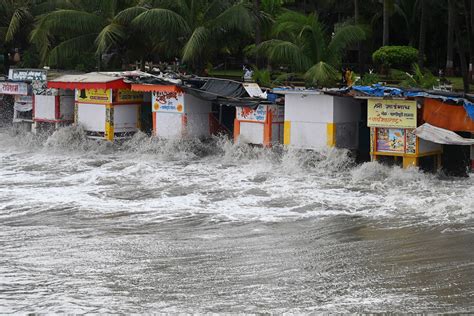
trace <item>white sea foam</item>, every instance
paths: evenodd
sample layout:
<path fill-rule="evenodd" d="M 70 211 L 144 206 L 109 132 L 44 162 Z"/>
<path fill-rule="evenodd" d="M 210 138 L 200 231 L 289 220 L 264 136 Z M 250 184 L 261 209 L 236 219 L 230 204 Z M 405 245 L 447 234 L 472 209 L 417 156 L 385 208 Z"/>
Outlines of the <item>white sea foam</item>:
<path fill-rule="evenodd" d="M 2 131 L 1 145 L 7 149 L 0 157 L 2 164 L 0 171 L 0 198 L 7 200 L 2 209 L 50 208 L 66 204 L 78 209 L 89 209 L 98 214 L 122 211 L 144 214 L 142 220 L 157 220 L 188 214 L 210 214 L 214 217 L 235 220 L 255 220 L 274 221 L 312 217 L 323 217 L 340 215 L 361 216 L 382 220 L 396 219 L 403 224 L 434 224 L 465 223 L 473 220 L 473 179 L 440 179 L 435 175 L 427 174 L 415 169 L 405 170 L 372 162 L 356 166 L 346 150 L 301 151 L 276 147 L 269 149 L 232 142 L 224 137 L 216 137 L 210 141 L 188 140 L 165 141 L 139 133 L 126 142 L 113 145 L 106 142 L 87 139 L 82 127 L 65 127 L 46 139 L 28 134 L 10 135 Z"/>

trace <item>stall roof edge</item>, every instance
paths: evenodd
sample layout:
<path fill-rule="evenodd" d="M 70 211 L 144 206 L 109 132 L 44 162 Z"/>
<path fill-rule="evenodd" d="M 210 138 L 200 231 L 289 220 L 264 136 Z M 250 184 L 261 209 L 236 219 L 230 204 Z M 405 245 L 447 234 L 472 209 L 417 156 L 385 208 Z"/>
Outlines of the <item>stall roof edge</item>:
<path fill-rule="evenodd" d="M 116 72 L 91 72 L 93 73 L 79 74 L 73 74 L 63 75 L 55 79 L 48 82 L 48 88 L 71 89 L 126 89 L 130 87 L 130 84 L 124 82 L 125 76 L 120 73 Z"/>

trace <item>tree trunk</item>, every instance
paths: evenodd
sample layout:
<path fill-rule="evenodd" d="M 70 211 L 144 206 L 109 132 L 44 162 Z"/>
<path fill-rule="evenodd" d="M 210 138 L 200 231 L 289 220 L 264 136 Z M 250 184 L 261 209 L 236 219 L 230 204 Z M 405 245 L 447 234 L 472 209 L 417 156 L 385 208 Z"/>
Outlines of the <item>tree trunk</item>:
<path fill-rule="evenodd" d="M 422 68 L 424 67 L 425 51 L 426 35 L 426 31 L 427 9 L 427 4 L 428 0 L 421 0 L 421 12 L 420 29 L 419 42 L 418 63 L 421 69 Z"/>
<path fill-rule="evenodd" d="M 256 20 L 255 31 L 255 45 L 258 46 L 262 41 L 261 27 L 260 14 L 260 0 L 254 0 L 254 12 Z M 260 69 L 261 65 L 261 58 L 259 54 L 257 49 L 256 56 L 256 65 L 257 69 Z"/>
<path fill-rule="evenodd" d="M 389 0 L 383 0 L 383 46 L 385 46 L 389 45 Z"/>
<path fill-rule="evenodd" d="M 365 69 L 363 59 L 363 51 L 362 53 L 363 46 L 361 42 L 359 42 L 358 45 L 358 55 L 359 67 L 359 71 L 361 75 L 363 74 Z M 356 25 L 359 25 L 360 23 L 360 17 L 359 4 L 359 0 L 354 0 L 354 20 Z"/>
<path fill-rule="evenodd" d="M 474 49 L 474 44 L 472 35 L 471 22 L 471 17 L 469 13 L 469 0 L 465 0 L 463 3 L 464 9 L 464 14 L 467 33 L 467 52 L 469 53 L 468 66 L 468 78 L 469 82 L 472 82 L 472 66 L 471 59 L 473 55 Z"/>
<path fill-rule="evenodd" d="M 471 41 L 470 60 L 470 66 L 469 66 L 471 74 L 470 79 L 471 82 L 474 82 L 474 33 L 474 0 L 470 0 L 470 26 L 467 27 L 470 27 L 471 37 Z"/>
<path fill-rule="evenodd" d="M 454 26 L 455 32 L 455 40 L 460 60 L 461 69 L 463 81 L 463 89 L 464 93 L 468 93 L 469 91 L 469 73 L 468 66 L 466 60 L 466 53 L 465 48 L 463 44 L 464 43 L 462 37 L 461 39 L 462 34 L 460 26 L 458 21 L 456 21 Z"/>
<path fill-rule="evenodd" d="M 454 34 L 455 16 L 455 12 L 454 1 L 456 0 L 448 0 L 448 23 L 447 46 L 447 52 L 446 71 L 446 75 L 451 77 L 454 73 L 454 64 L 453 60 L 454 56 Z"/>

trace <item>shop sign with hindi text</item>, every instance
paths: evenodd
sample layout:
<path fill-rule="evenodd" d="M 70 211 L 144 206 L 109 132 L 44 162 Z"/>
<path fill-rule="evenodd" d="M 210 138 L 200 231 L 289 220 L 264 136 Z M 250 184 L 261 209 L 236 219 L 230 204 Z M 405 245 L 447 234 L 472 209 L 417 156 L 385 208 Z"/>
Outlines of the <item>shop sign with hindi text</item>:
<path fill-rule="evenodd" d="M 368 99 L 368 127 L 393 128 L 417 128 L 417 108 L 416 101 L 400 100 L 390 100 Z"/>

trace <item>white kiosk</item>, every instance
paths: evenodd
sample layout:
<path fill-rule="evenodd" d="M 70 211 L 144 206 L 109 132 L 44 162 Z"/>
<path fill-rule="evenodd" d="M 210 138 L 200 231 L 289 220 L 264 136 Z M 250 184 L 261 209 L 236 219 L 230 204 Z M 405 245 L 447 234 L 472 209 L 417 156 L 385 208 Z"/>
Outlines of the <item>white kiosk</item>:
<path fill-rule="evenodd" d="M 62 90 L 75 90 L 74 123 L 83 125 L 89 137 L 112 141 L 117 138 L 127 137 L 132 134 L 138 131 L 140 127 L 140 107 L 143 101 L 143 94 L 130 91 L 130 84 L 124 82 L 124 77 L 119 73 L 89 73 L 81 75 L 65 75 L 49 82 L 47 87 Z"/>
<path fill-rule="evenodd" d="M 137 84 L 132 84 L 131 90 L 135 91 L 151 93 L 153 128 L 153 134 L 159 138 L 168 139 L 207 138 L 212 134 L 215 127 L 212 116 L 212 102 L 201 99 L 184 92 L 181 88 L 175 85 Z"/>
<path fill-rule="evenodd" d="M 361 119 L 361 102 L 350 97 L 346 97 L 329 95 L 319 90 L 295 89 L 274 89 L 275 92 L 285 95 L 284 132 L 284 144 L 299 149 L 321 149 L 325 147 L 334 147 L 352 149 L 357 149 L 359 145 L 359 123 Z"/>

